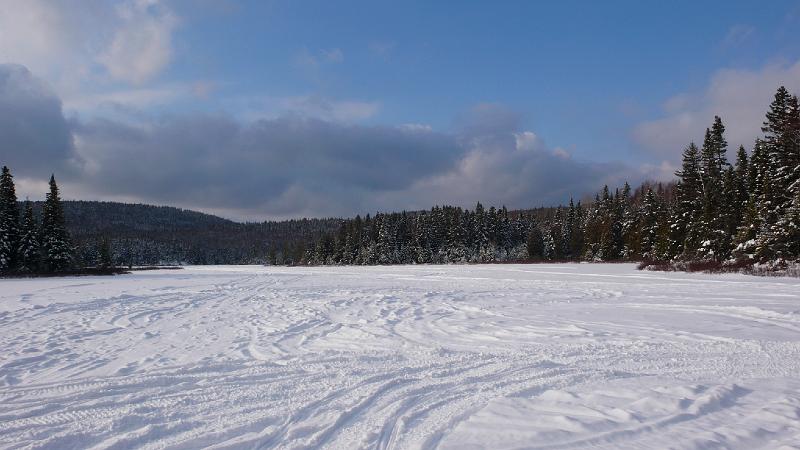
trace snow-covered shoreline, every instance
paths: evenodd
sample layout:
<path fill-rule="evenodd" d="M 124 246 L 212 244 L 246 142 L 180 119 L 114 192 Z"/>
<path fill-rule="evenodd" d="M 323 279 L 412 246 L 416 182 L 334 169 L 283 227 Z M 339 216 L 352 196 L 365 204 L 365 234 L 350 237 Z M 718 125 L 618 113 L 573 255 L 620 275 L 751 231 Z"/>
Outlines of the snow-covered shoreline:
<path fill-rule="evenodd" d="M 571 448 L 591 445 L 597 448 L 800 448 L 800 279 L 636 271 L 633 264 L 544 264 L 518 265 L 349 267 L 296 268 L 244 266 L 189 267 L 184 270 L 140 272 L 119 277 L 75 277 L 0 281 L 0 447 L 67 448 L 101 447 L 130 448 Z"/>

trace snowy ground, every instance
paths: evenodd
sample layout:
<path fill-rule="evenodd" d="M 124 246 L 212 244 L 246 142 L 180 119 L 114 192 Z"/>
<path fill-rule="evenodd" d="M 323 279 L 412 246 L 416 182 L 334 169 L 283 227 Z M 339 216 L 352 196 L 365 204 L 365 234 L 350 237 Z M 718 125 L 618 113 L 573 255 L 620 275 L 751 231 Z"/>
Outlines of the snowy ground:
<path fill-rule="evenodd" d="M 344 268 L 197 267 L 179 271 L 142 272 L 124 276 L 0 281 L 0 448 L 50 448 L 376 448 L 800 448 L 800 280 L 724 275 L 637 272 L 632 265 L 580 265 L 423 266 Z"/>

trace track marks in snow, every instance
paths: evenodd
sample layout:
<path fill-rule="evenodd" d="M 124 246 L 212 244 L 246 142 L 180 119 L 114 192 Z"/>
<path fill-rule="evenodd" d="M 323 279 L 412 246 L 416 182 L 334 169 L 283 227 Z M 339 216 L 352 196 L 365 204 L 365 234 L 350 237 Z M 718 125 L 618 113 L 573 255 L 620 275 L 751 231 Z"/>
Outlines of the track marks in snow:
<path fill-rule="evenodd" d="M 0 298 L 0 447 L 207 448 L 476 448 L 669 447 L 777 448 L 800 438 L 800 313 L 797 281 L 634 272 L 632 265 L 491 266 L 318 268 L 202 267 L 121 277 L 11 282 Z"/>

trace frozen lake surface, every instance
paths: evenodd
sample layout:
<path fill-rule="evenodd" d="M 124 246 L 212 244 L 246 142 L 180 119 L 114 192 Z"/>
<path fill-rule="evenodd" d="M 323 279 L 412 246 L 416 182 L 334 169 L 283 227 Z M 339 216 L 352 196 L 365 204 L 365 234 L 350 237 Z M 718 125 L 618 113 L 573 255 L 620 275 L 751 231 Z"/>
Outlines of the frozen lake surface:
<path fill-rule="evenodd" d="M 296 268 L 240 267 L 193 267 L 178 271 L 139 272 L 128 276 L 0 280 L 0 448 L 398 448 L 402 449 L 541 448 L 800 448 L 800 280 L 727 275 L 639 272 L 630 264 L 568 264 Z"/>

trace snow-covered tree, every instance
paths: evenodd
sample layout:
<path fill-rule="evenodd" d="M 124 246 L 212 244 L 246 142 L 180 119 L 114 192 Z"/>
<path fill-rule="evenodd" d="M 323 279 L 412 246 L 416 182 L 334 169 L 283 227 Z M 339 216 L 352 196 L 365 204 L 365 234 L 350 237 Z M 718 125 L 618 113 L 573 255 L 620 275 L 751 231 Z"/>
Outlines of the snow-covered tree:
<path fill-rule="evenodd" d="M 0 175 L 0 271 L 14 270 L 17 265 L 17 251 L 19 243 L 19 212 L 13 177 L 8 167 L 3 166 Z"/>
<path fill-rule="evenodd" d="M 36 272 L 40 267 L 40 255 L 39 234 L 38 225 L 35 219 L 31 202 L 27 201 L 25 205 L 22 224 L 20 231 L 20 239 L 18 251 L 19 263 L 19 270 L 23 272 Z"/>
<path fill-rule="evenodd" d="M 51 176 L 49 183 L 50 189 L 46 196 L 42 211 L 41 245 L 43 261 L 47 270 L 56 272 L 65 270 L 70 267 L 72 259 L 72 250 L 71 241 L 66 228 L 64 215 L 58 188 L 54 176 Z"/>

